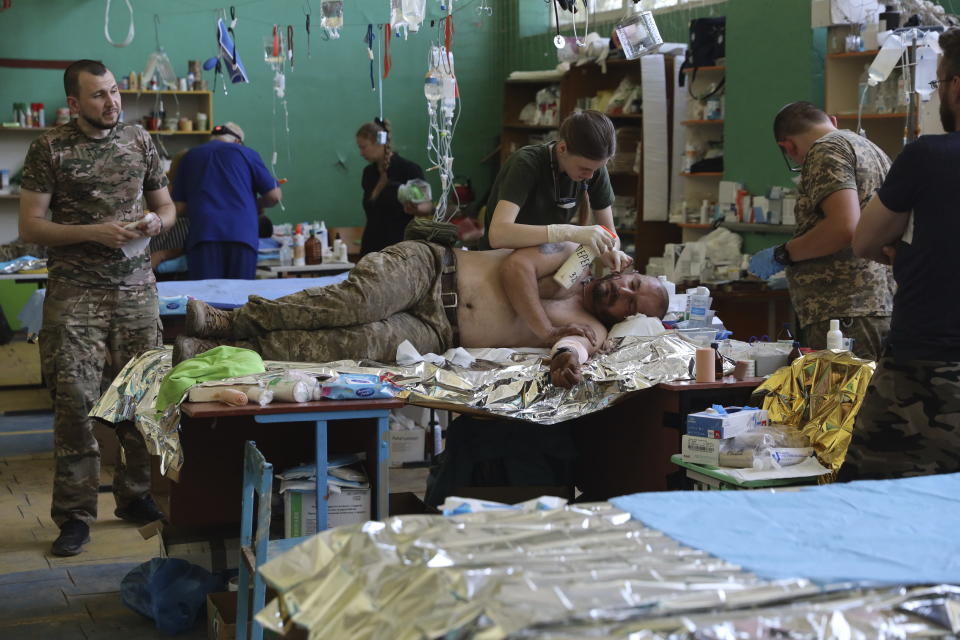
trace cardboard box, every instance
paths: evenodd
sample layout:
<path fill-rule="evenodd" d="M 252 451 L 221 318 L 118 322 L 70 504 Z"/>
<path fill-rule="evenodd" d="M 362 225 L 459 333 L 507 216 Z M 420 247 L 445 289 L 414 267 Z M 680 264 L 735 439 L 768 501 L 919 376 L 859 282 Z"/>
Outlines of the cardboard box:
<path fill-rule="evenodd" d="M 731 438 L 760 426 L 765 426 L 768 422 L 768 415 L 766 410 L 757 409 L 745 410 L 739 407 L 725 407 L 727 414 L 723 415 L 709 410 L 690 414 L 688 415 L 686 430 L 687 435 L 709 438 L 720 439 Z"/>
<path fill-rule="evenodd" d="M 693 463 L 714 466 L 719 466 L 719 454 L 722 440 L 711 438 L 686 435 L 682 435 L 682 439 L 681 456 L 683 461 Z"/>
<path fill-rule="evenodd" d="M 407 462 L 420 462 L 424 460 L 425 442 L 425 430 L 420 427 L 413 429 L 389 430 L 390 444 L 389 466 L 398 467 Z"/>
<path fill-rule="evenodd" d="M 207 594 L 207 627 L 209 640 L 233 640 L 236 636 L 237 596 L 237 592 L 228 591 Z"/>
<path fill-rule="evenodd" d="M 343 487 L 339 493 L 330 493 L 328 497 L 327 510 L 328 527 L 333 527 L 364 522 L 371 518 L 371 491 L 369 487 L 363 489 Z M 316 492 L 288 489 L 283 492 L 284 500 L 284 534 L 286 538 L 310 535 L 317 532 L 316 515 Z"/>

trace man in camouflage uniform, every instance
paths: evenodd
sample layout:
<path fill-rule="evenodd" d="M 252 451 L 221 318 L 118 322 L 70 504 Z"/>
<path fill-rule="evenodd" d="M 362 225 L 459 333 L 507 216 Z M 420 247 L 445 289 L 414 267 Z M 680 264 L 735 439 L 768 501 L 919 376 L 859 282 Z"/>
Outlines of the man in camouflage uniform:
<path fill-rule="evenodd" d="M 854 339 L 853 352 L 860 357 L 876 361 L 889 328 L 894 288 L 890 268 L 854 256 L 851 247 L 852 236 L 862 208 L 882 182 L 890 165 L 887 155 L 869 140 L 852 132 L 836 129 L 836 119 L 808 102 L 794 102 L 782 108 L 774 120 L 774 134 L 791 170 L 801 172 L 796 209 L 797 228 L 794 237 L 785 244 L 759 252 L 751 261 L 751 271 L 765 277 L 785 267 L 792 301 L 803 335 L 804 346 L 824 350 L 830 319 L 839 319 L 843 336 Z M 789 160 L 801 165 L 799 169 L 792 167 Z"/>
<path fill-rule="evenodd" d="M 144 242 L 146 236 L 154 236 L 174 223 L 175 209 L 167 190 L 159 156 L 148 134 L 140 127 L 118 123 L 122 100 L 113 76 L 99 61 L 83 60 L 73 63 L 63 75 L 67 101 L 76 119 L 39 136 L 31 145 L 24 164 L 19 225 L 22 240 L 47 246 L 49 275 L 40 340 L 42 370 L 53 399 L 56 467 L 51 514 L 61 533 L 51 547 L 54 555 L 76 555 L 89 539 L 89 525 L 96 519 L 100 456 L 88 414 L 102 388 L 133 355 L 161 344 L 156 288 Z M 149 494 L 149 457 L 142 438 L 131 423 L 119 425 L 116 433 L 123 447 L 113 483 L 118 516 L 138 523 L 163 517 Z M 155 215 L 144 216 L 143 198 Z M 53 217 L 45 219 L 48 208 Z"/>
<path fill-rule="evenodd" d="M 895 160 L 883 184 L 865 208 L 852 244 L 856 255 L 894 266 L 897 288 L 889 337 L 859 413 L 839 479 L 888 478 L 960 472 L 960 323 L 958 319 L 960 256 L 956 243 L 960 233 L 960 217 L 957 213 L 960 191 L 957 169 L 960 164 L 960 138 L 957 125 L 960 114 L 960 28 L 951 28 L 938 38 L 943 54 L 937 73 L 941 122 L 947 135 L 925 135 L 905 147 Z"/>

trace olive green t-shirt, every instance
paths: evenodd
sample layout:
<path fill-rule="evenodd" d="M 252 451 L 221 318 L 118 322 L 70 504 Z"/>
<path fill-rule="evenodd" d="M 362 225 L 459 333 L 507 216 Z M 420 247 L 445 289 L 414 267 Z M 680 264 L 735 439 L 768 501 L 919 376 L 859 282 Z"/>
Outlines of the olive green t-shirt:
<path fill-rule="evenodd" d="M 501 169 L 493 185 L 487 205 L 486 226 L 480 249 L 490 249 L 489 228 L 496 205 L 501 200 L 512 202 L 520 207 L 515 223 L 534 225 L 568 224 L 577 211 L 577 207 L 566 209 L 557 205 L 558 198 L 576 197 L 585 186 L 592 210 L 600 210 L 613 205 L 614 195 L 607 170 L 604 166 L 584 183 L 574 182 L 551 161 L 554 144 L 524 146 L 512 154 Z"/>

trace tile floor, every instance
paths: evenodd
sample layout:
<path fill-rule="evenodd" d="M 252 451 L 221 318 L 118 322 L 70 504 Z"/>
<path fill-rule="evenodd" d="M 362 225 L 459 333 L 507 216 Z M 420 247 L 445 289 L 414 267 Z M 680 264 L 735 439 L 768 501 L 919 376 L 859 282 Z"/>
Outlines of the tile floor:
<path fill-rule="evenodd" d="M 156 629 L 153 623 L 127 608 L 119 598 L 120 581 L 135 566 L 159 555 L 159 537 L 144 541 L 135 526 L 115 518 L 112 493 L 101 493 L 99 503 L 99 519 L 91 530 L 91 542 L 80 555 L 69 558 L 51 556 L 48 549 L 58 532 L 49 515 L 54 460 L 51 453 L 34 453 L 0 458 L 0 574 L 0 637 L 4 640 L 117 640 L 170 638 Z M 391 471 L 391 491 L 412 491 L 422 497 L 425 485 L 426 469 L 396 469 Z M 206 638 L 206 627 L 199 625 L 196 629 L 176 637 L 191 640 Z M 101 483 L 105 485 L 111 482 L 112 469 L 104 466 Z"/>

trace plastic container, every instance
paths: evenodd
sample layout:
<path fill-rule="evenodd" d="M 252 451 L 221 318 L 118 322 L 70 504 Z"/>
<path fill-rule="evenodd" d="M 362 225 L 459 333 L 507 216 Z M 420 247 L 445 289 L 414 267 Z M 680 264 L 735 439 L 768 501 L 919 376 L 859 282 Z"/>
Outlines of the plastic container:
<path fill-rule="evenodd" d="M 887 78 L 902 56 L 905 47 L 900 37 L 895 34 L 890 34 L 886 39 L 877 55 L 869 66 L 868 77 L 868 85 L 875 86 Z"/>
<path fill-rule="evenodd" d="M 616 33 L 626 58 L 635 59 L 643 55 L 657 50 L 663 42 L 651 11 L 639 11 L 625 18 L 616 25 Z"/>
<path fill-rule="evenodd" d="M 844 348 L 843 335 L 839 327 L 839 320 L 835 319 L 830 320 L 829 330 L 826 336 L 826 348 L 832 350 L 841 350 Z"/>

